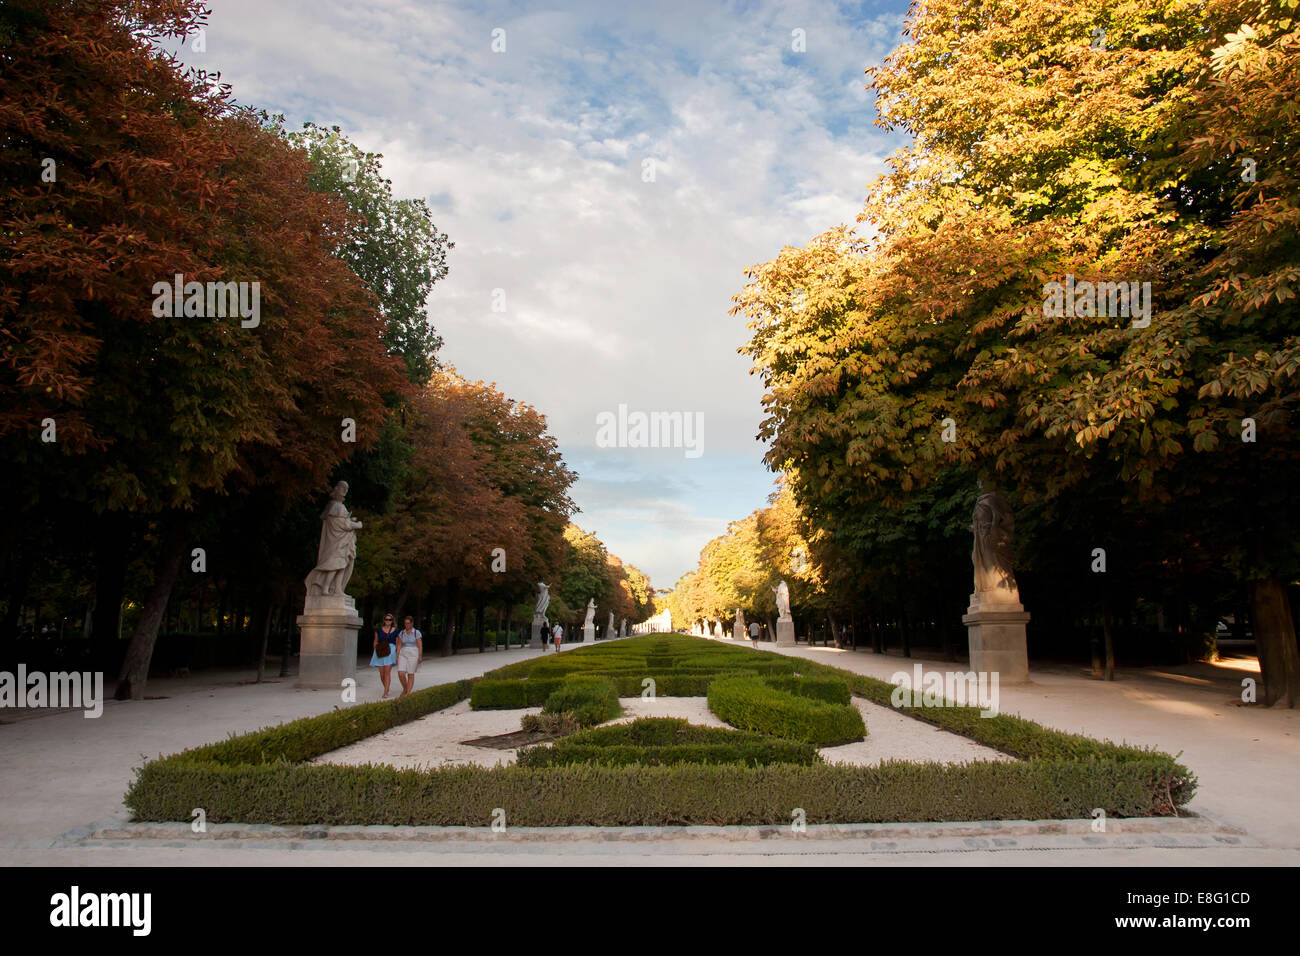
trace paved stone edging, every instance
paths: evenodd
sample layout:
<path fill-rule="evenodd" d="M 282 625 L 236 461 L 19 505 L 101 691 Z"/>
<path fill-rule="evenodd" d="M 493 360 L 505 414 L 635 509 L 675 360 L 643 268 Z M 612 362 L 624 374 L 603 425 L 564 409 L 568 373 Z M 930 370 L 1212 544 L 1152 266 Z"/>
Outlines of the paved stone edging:
<path fill-rule="evenodd" d="M 81 828 L 62 835 L 69 842 L 180 840 L 186 842 L 255 840 L 261 841 L 308 840 L 429 843 L 436 842 L 630 842 L 701 839 L 739 842 L 797 838 L 802 841 L 847 840 L 870 842 L 954 840 L 988 842 L 1019 838 L 1062 837 L 1088 844 L 1105 844 L 1118 838 L 1203 836 L 1237 844 L 1248 836 L 1242 831 L 1202 817 L 1185 816 L 1176 818 L 1137 818 L 1108 820 L 1105 833 L 1093 832 L 1091 820 L 999 821 L 920 823 L 811 825 L 796 834 L 788 825 L 742 826 L 512 827 L 498 833 L 488 827 L 271 825 L 267 824 L 209 824 L 205 833 L 194 833 L 187 823 L 112 823 Z"/>

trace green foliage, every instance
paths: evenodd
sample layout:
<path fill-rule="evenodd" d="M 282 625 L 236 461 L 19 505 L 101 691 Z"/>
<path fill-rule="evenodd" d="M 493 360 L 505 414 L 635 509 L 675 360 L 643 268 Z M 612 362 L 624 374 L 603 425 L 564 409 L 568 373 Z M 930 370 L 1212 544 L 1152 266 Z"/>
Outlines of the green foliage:
<path fill-rule="evenodd" d="M 868 732 L 859 709 L 850 705 L 827 703 L 778 689 L 759 677 L 736 677 L 715 680 L 710 686 L 708 696 L 710 709 L 725 722 L 742 729 L 830 746 L 861 740 Z"/>
<path fill-rule="evenodd" d="M 496 680 L 484 678 L 476 682 L 471 699 L 471 706 L 475 709 L 517 709 L 543 705 L 547 699 L 563 682 L 562 678 L 521 680 Z"/>
<path fill-rule="evenodd" d="M 763 683 L 770 687 L 788 693 L 828 703 L 848 706 L 851 702 L 851 695 L 847 682 L 837 677 L 821 678 L 788 676 L 764 676 Z"/>
<path fill-rule="evenodd" d="M 618 717 L 622 712 L 617 690 L 612 682 L 606 678 L 590 676 L 573 676 L 564 679 L 558 688 L 547 697 L 543 709 L 543 713 L 558 714 L 570 714 L 580 725 L 586 727 Z"/>
<path fill-rule="evenodd" d="M 301 132 L 286 134 L 276 125 L 276 129 L 291 142 L 307 151 L 315 168 L 310 180 L 313 189 L 340 196 L 356 215 L 350 229 L 340 240 L 336 253 L 363 279 L 379 301 L 386 323 L 382 337 L 390 352 L 403 358 L 410 380 L 418 385 L 426 381 L 437 366 L 436 354 L 442 343 L 428 315 L 427 302 L 434 284 L 448 274 L 447 252 L 455 246 L 433 223 L 431 212 L 424 199 L 395 199 L 391 181 L 381 174 L 381 154 L 366 153 L 349 140 L 336 125 L 328 129 L 307 122 Z"/>
<path fill-rule="evenodd" d="M 542 714 L 526 714 L 521 719 L 521 729 L 526 732 L 562 736 L 577 733 L 581 728 L 575 719 L 569 714 Z"/>
<path fill-rule="evenodd" d="M 810 744 L 721 728 L 698 726 L 676 718 L 645 718 L 630 723 L 596 728 L 581 732 L 555 744 L 522 749 L 518 756 L 518 765 L 534 767 L 591 763 L 611 766 L 637 764 L 660 765 L 687 763 L 735 763 L 758 766 L 776 763 L 813 764 L 821 760 L 816 747 Z"/>
<path fill-rule="evenodd" d="M 969 708 L 927 708 L 908 712 L 1024 758 L 1019 761 L 942 765 L 890 761 L 876 767 L 777 764 L 750 766 L 776 749 L 746 751 L 745 763 L 595 766 L 601 755 L 583 754 L 585 763 L 539 767 L 454 767 L 425 771 L 299 763 L 468 697 L 475 682 L 463 681 L 423 690 L 395 702 L 360 705 L 150 761 L 139 771 L 124 800 L 137 820 L 188 821 L 194 806 L 204 806 L 211 822 L 485 826 L 498 806 L 509 808 L 511 826 L 573 826 L 788 824 L 791 807 L 803 807 L 809 823 L 1088 818 L 1097 806 L 1112 816 L 1156 816 L 1176 813 L 1195 794 L 1196 778 L 1170 755 L 1062 733 L 1013 717 L 978 718 Z M 561 743 L 614 752 L 609 761 L 624 760 L 625 748 L 718 747 L 717 729 L 685 727 L 673 721 L 638 721 L 576 734 Z M 805 692 L 838 681 L 886 706 L 894 686 L 809 661 L 798 662 L 814 678 L 801 683 Z M 697 639 L 655 636 L 583 652 L 614 651 L 683 653 L 708 644 Z M 763 685 L 763 692 L 831 710 L 837 707 Z M 711 760 L 719 755 L 692 748 L 686 760 Z M 652 752 L 649 759 L 672 760 L 670 753 Z M 777 656 L 741 650 L 750 659 Z M 710 646 L 706 656 L 728 657 Z"/>
<path fill-rule="evenodd" d="M 982 762 L 954 765 L 887 762 L 875 767 L 776 764 L 765 766 L 679 764 L 670 766 L 451 767 L 422 771 L 366 766 L 268 764 L 232 767 L 212 763 L 153 761 L 141 770 L 125 800 L 135 820 L 190 821 L 192 807 L 204 806 L 209 823 L 441 826 L 486 827 L 497 808 L 507 808 L 510 826 L 789 825 L 791 808 L 804 808 L 808 824 L 1009 819 L 1087 819 L 1098 806 L 1112 817 L 1143 817 L 1173 814 L 1167 768 L 1155 761 L 1104 761 Z"/>
<path fill-rule="evenodd" d="M 234 766 L 266 763 L 303 761 L 353 743 L 446 707 L 470 696 L 474 681 L 464 680 L 431 687 L 391 701 L 378 701 L 295 721 L 231 738 L 222 742 L 199 747 L 165 759 L 186 762 L 207 762 Z"/>

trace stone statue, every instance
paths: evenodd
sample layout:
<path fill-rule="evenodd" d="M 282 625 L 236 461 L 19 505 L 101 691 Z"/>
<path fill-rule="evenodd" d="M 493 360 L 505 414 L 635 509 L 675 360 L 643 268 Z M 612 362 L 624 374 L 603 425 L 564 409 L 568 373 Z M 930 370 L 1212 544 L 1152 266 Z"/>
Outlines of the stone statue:
<path fill-rule="evenodd" d="M 614 628 L 614 615 L 611 609 L 608 616 L 607 632 L 613 632 Z"/>
<path fill-rule="evenodd" d="M 593 597 L 586 608 L 586 616 L 584 622 L 584 628 L 593 625 L 596 608 L 596 604 Z"/>
<path fill-rule="evenodd" d="M 1014 528 L 1014 520 L 1010 507 L 989 479 L 980 479 L 978 483 L 981 493 L 974 506 L 971 530 L 975 534 L 972 554 L 976 600 L 981 602 L 1019 604 L 1018 588 L 1014 577 L 1012 544 Z"/>
<path fill-rule="evenodd" d="M 535 605 L 533 623 L 539 625 L 545 621 L 546 612 L 549 605 L 549 588 L 547 584 L 540 582 L 538 584 L 539 591 Z"/>
<path fill-rule="evenodd" d="M 746 627 L 746 623 L 744 617 L 742 609 L 738 608 L 737 607 L 735 615 L 735 622 L 742 630 Z"/>
<path fill-rule="evenodd" d="M 785 580 L 781 580 L 774 591 L 778 614 L 778 621 L 792 621 L 789 603 L 789 591 L 788 586 Z"/>
<path fill-rule="evenodd" d="M 352 518 L 343 502 L 349 488 L 347 481 L 339 481 L 331 491 L 331 500 L 322 513 L 322 526 L 316 567 L 310 572 L 305 581 L 308 596 L 338 596 L 341 600 L 346 598 L 345 589 L 353 572 L 356 554 L 356 531 L 362 529 L 362 523 Z"/>

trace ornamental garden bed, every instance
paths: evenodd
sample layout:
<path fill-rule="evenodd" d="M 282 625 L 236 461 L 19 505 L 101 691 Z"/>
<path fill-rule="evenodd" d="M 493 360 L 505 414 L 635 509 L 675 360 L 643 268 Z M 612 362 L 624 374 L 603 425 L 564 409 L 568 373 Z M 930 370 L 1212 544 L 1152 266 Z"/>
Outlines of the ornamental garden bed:
<path fill-rule="evenodd" d="M 210 822 L 488 826 L 503 809 L 510 826 L 590 826 L 788 824 L 798 808 L 809 824 L 1089 818 L 1097 807 L 1113 817 L 1175 814 L 1195 793 L 1194 775 L 1168 754 L 1065 734 L 1010 715 L 981 718 L 977 707 L 898 708 L 1017 759 L 950 764 L 890 760 L 877 766 L 850 766 L 803 760 L 818 745 L 867 733 L 850 720 L 861 713 L 845 699 L 851 692 L 888 708 L 894 687 L 888 683 L 813 662 L 679 635 L 650 635 L 508 665 L 479 679 L 438 685 L 393 702 L 376 702 L 297 721 L 145 763 L 124 799 L 138 821 L 189 821 L 194 807 L 203 807 Z M 547 705 L 567 724 L 570 705 L 594 724 L 607 719 L 626 688 L 670 697 L 675 689 L 708 694 L 713 711 L 739 728 L 728 730 L 637 722 L 582 731 L 546 746 L 524 749 L 518 765 L 404 770 L 382 765 L 344 766 L 306 762 L 467 699 L 482 709 Z"/>

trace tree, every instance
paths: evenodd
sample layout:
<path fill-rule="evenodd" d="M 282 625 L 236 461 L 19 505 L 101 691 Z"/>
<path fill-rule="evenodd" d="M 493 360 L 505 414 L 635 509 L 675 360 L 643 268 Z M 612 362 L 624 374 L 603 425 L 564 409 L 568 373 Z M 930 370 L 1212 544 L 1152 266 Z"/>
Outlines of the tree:
<path fill-rule="evenodd" d="M 1283 598 L 1300 567 L 1294 543 L 1273 532 L 1300 517 L 1285 489 L 1293 481 L 1300 444 L 1287 424 L 1297 396 L 1294 279 L 1296 273 L 1295 139 L 1291 125 L 1297 43 L 1290 15 L 1251 4 L 1112 3 L 1096 7 L 942 1 L 912 8 L 908 42 L 871 73 L 882 127 L 906 129 L 914 138 L 873 186 L 859 220 L 871 228 L 866 240 L 841 227 L 748 272 L 751 281 L 735 301 L 754 334 L 745 348 L 765 382 L 770 467 L 785 472 L 803 512 L 836 540 L 865 543 L 875 518 L 901 513 L 923 488 L 944 488 L 944 511 L 959 515 L 961 487 L 981 472 L 996 472 L 1053 535 L 1091 526 L 1128 549 L 1127 564 L 1142 566 L 1133 525 L 1163 532 L 1147 549 L 1212 561 L 1256 582 L 1255 624 L 1269 698 L 1291 703 L 1300 695 L 1300 660 Z M 1052 282 L 1108 284 L 1107 309 L 1082 296 L 1061 310 L 1048 295 Z M 1269 163 L 1264 181 L 1243 182 L 1236 154 L 1256 147 Z M 1250 498 L 1263 506 L 1243 515 L 1236 475 L 1254 475 Z M 1242 442 L 1246 418 L 1258 423 L 1265 441 Z M 881 568 L 880 554 L 858 552 Z"/>
<path fill-rule="evenodd" d="M 437 229 L 424 199 L 394 199 L 391 181 L 381 175 L 382 154 L 366 153 L 347 139 L 336 125 L 328 129 L 307 122 L 301 132 L 285 133 L 279 116 L 268 126 L 308 153 L 315 167 L 310 182 L 314 189 L 341 197 L 356 215 L 347 232 L 339 237 L 335 250 L 376 296 L 385 322 L 382 338 L 391 353 L 402 357 L 411 381 L 422 385 L 437 366 L 436 354 L 442 343 L 428 315 L 427 300 L 434 284 L 448 274 L 447 253 L 455 245 Z"/>
<path fill-rule="evenodd" d="M 141 697 L 159 623 L 187 548 L 192 518 L 263 485 L 290 499 L 324 487 L 332 469 L 355 449 L 372 444 L 385 414 L 382 396 L 402 390 L 403 379 L 377 337 L 374 300 L 347 264 L 331 255 L 331 239 L 350 228 L 345 206 L 309 188 L 310 160 L 262 128 L 252 112 L 231 106 L 227 89 L 198 73 L 185 73 L 150 41 L 192 33 L 203 21 L 196 2 L 101 2 L 73 5 L 16 3 L 5 12 L 4 84 L 0 102 L 0 137 L 5 143 L 0 213 L 4 233 L 0 253 L 0 441 L 19 467 L 16 482 L 85 515 L 123 514 L 158 542 L 155 573 L 123 665 L 117 696 Z M 173 297 L 159 293 L 180 273 L 185 283 L 243 282 L 240 314 L 212 315 L 205 295 L 185 290 L 183 314 L 169 314 Z M 46 419 L 57 424 L 57 443 L 39 443 L 37 428 Z M 356 443 L 341 440 L 345 418 L 354 422 Z"/>

